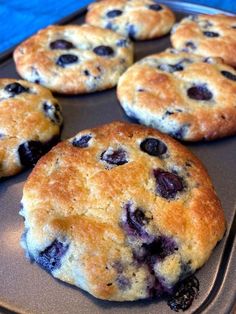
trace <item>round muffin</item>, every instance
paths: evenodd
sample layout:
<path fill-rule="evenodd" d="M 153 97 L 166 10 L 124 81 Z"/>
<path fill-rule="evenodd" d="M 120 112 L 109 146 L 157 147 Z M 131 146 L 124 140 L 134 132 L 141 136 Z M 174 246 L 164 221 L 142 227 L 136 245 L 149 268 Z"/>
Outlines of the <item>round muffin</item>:
<path fill-rule="evenodd" d="M 169 33 L 175 21 L 175 17 L 173 13 L 169 8 L 162 4 L 158 4 L 157 1 L 151 0 L 134 0 L 130 1 L 124 0 L 104 0 L 89 5 L 86 17 L 86 22 L 93 25 L 113 30 L 134 40 L 145 40 L 159 37 Z"/>
<path fill-rule="evenodd" d="M 57 278 L 86 290 L 97 298 L 120 301 L 141 299 L 153 296 L 160 296 L 164 293 L 171 293 L 173 286 L 180 280 L 189 275 L 205 263 L 217 242 L 222 238 L 225 228 L 224 214 L 207 173 L 197 158 L 179 143 L 153 129 L 128 123 L 115 122 L 96 128 L 82 131 L 72 138 L 59 144 L 39 161 L 24 186 L 21 213 L 25 220 L 25 230 L 22 240 L 23 245 L 30 257 Z"/>
<path fill-rule="evenodd" d="M 122 76 L 119 81 L 117 91 L 118 97 L 121 104 L 127 115 L 131 118 L 136 119 L 139 123 L 154 127 L 178 139 L 188 141 L 211 140 L 234 134 L 236 133 L 236 108 L 235 104 L 236 92 L 236 71 L 232 68 L 222 63 L 220 58 L 206 58 L 196 55 L 171 49 L 161 53 L 152 55 L 143 59 L 128 69 Z"/>
<path fill-rule="evenodd" d="M 120 75 L 133 63 L 133 45 L 129 40 L 114 32 L 89 25 L 72 25 L 58 26 L 54 25 L 42 30 L 18 46 L 14 52 L 14 58 L 18 73 L 25 79 L 29 81 L 39 83 L 58 93 L 71 94 L 86 93 L 93 92 L 110 88 L 116 85 Z"/>
<path fill-rule="evenodd" d="M 184 19 L 172 29 L 171 42 L 174 48 L 181 50 L 183 49 L 188 52 L 192 52 L 207 57 L 211 56 L 216 57 L 221 57 L 224 61 L 226 63 L 234 67 L 236 66 L 236 16 L 229 16 L 221 14 L 211 15 L 202 15 L 204 14 L 196 16 L 190 16 Z"/>
<path fill-rule="evenodd" d="M 52 95 L 50 91 L 43 87 L 22 80 L 8 79 L 0 79 L 0 178 L 13 175 L 21 171 L 22 168 L 33 166 L 41 156 L 49 150 L 58 141 L 60 132 L 60 127 L 62 123 L 61 109 L 57 101 Z"/>

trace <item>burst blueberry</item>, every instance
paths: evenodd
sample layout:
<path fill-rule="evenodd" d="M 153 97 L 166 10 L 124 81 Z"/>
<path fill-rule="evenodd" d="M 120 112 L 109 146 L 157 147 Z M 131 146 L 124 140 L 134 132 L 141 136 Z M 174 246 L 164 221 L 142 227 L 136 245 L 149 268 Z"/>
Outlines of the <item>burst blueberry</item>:
<path fill-rule="evenodd" d="M 122 150 L 124 149 L 118 148 L 120 149 L 114 150 L 110 149 L 106 151 L 104 151 L 101 155 L 101 160 L 104 161 L 109 164 L 114 165 L 118 165 L 116 166 L 122 165 L 128 162 L 128 157 L 126 151 Z"/>
<path fill-rule="evenodd" d="M 149 7 L 150 10 L 158 11 L 162 10 L 162 7 L 158 4 L 153 4 L 149 5 Z"/>
<path fill-rule="evenodd" d="M 65 254 L 67 251 L 69 247 L 69 245 L 61 242 L 56 239 L 53 243 L 42 252 L 39 255 L 36 259 L 36 262 L 42 266 L 45 269 L 50 272 L 51 272 L 61 267 L 61 259 Z"/>
<path fill-rule="evenodd" d="M 43 109 L 45 113 L 46 116 L 53 122 L 59 125 L 61 122 L 62 121 L 61 112 L 60 108 L 58 104 L 54 104 L 54 105 L 47 102 L 46 102 L 44 103 L 43 104 Z"/>
<path fill-rule="evenodd" d="M 158 70 L 159 69 L 163 71 L 170 73 L 173 73 L 178 71 L 182 71 L 184 70 L 184 66 L 180 63 L 178 63 L 174 65 L 168 64 L 162 64 L 158 66 Z"/>
<path fill-rule="evenodd" d="M 206 32 L 203 32 L 204 36 L 205 36 L 210 38 L 219 37 L 219 34 L 215 32 L 208 31 L 204 31 Z"/>
<path fill-rule="evenodd" d="M 89 141 L 91 140 L 92 136 L 89 134 L 85 134 L 87 135 L 84 135 L 79 138 L 74 138 L 72 144 L 74 147 L 81 148 L 85 148 L 89 146 Z"/>
<path fill-rule="evenodd" d="M 168 199 L 172 199 L 175 198 L 176 194 L 184 189 L 182 178 L 180 177 L 176 174 L 160 169 L 156 169 L 152 171 L 156 180 L 157 186 L 156 190 L 158 194 L 164 198 Z"/>
<path fill-rule="evenodd" d="M 140 145 L 140 149 L 144 152 L 152 156 L 161 156 L 166 153 L 167 149 L 167 146 L 161 141 L 155 138 L 146 138 L 146 139 L 142 141 Z"/>
<path fill-rule="evenodd" d="M 43 144 L 39 141 L 28 141 L 21 144 L 18 149 L 18 152 L 21 164 L 26 167 L 30 167 L 35 165 L 38 160 L 44 153 L 44 149 Z"/>

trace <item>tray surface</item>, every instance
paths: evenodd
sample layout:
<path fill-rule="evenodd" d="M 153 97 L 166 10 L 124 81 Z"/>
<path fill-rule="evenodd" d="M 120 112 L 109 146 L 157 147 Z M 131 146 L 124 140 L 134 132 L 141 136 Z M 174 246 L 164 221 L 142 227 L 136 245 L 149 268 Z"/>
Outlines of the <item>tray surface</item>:
<path fill-rule="evenodd" d="M 20 237 L 23 230 L 23 224 L 22 219 L 18 214 L 23 185 L 31 171 L 26 171 L 18 175 L 0 182 L 0 198 L 1 202 L 0 217 L 0 241 L 1 245 L 0 262 L 0 313 L 18 313 L 47 314 L 56 313 L 60 314 L 73 313 L 82 314 L 123 313 L 173 314 L 164 300 L 154 300 L 118 303 L 98 300 L 81 290 L 58 281 L 34 264 L 30 264 L 25 258 L 23 250 L 19 244 Z M 198 156 L 208 170 L 224 209 L 228 225 L 228 230 L 223 240 L 218 244 L 206 265 L 196 273 L 200 283 L 200 294 L 186 313 L 218 313 L 222 314 L 233 313 L 233 308 L 236 297 L 236 253 L 236 242 L 235 238 L 236 224 L 235 208 L 236 200 L 235 190 L 236 180 L 236 136 L 212 142 L 206 143 L 185 144 L 194 154 Z M 115 94 L 115 88 L 107 91 L 92 94 L 76 96 L 64 96 L 56 95 L 63 108 L 64 124 L 62 140 L 72 136 L 82 129 L 92 127 L 115 120 L 128 120 L 121 108 Z M 222 13 L 222 11 L 198 5 L 194 5 L 177 1 L 166 0 L 158 2 L 168 4 L 176 13 L 178 20 L 189 14 L 204 13 Z M 169 36 L 165 36 L 160 39 L 135 43 L 135 61 L 149 54 L 161 51 L 170 46 Z M 10 53 L 0 56 L 0 77 L 18 78 Z M 83 23 L 85 10 L 81 10 L 76 14 L 62 21 L 77 24 Z"/>

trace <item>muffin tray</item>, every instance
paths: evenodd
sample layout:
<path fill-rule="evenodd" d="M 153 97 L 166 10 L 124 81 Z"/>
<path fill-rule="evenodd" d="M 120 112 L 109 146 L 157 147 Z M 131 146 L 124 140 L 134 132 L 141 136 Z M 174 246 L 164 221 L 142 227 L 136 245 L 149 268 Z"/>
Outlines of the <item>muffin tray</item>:
<path fill-rule="evenodd" d="M 25 170 L 22 174 L 0 181 L 0 313 L 15 313 L 50 314 L 54 313 L 61 314 L 84 314 L 88 313 L 99 314 L 105 313 L 120 314 L 145 313 L 152 314 L 156 313 L 173 314 L 164 300 L 151 300 L 121 303 L 117 302 L 101 301 L 78 289 L 58 281 L 35 264 L 31 264 L 25 258 L 23 249 L 19 245 L 20 237 L 23 230 L 23 219 L 18 215 L 19 205 L 22 195 L 22 188 L 30 172 Z M 236 136 L 212 142 L 203 142 L 192 144 L 185 144 L 205 165 L 211 177 L 224 209 L 228 225 L 227 231 L 222 241 L 218 244 L 206 265 L 196 273 L 200 283 L 200 291 L 198 297 L 186 313 L 218 313 L 222 314 L 233 313 L 236 296 L 236 240 L 235 236 L 236 230 L 236 195 L 235 191 L 236 181 Z M 63 107 L 64 124 L 62 140 L 72 136 L 82 129 L 117 120 L 128 120 L 118 103 L 115 89 L 86 95 L 72 96 L 55 95 Z M 158 2 L 169 5 L 176 13 L 178 20 L 189 14 L 204 13 L 228 13 L 215 9 L 177 1 L 163 1 Z M 170 46 L 169 36 L 165 36 L 160 39 L 135 43 L 135 61 L 149 54 L 161 51 Z M 19 78 L 16 72 L 12 58 L 12 50 L 0 55 L 0 78 Z M 71 23 L 82 24 L 86 10 L 82 9 L 71 16 L 59 22 L 59 24 Z"/>

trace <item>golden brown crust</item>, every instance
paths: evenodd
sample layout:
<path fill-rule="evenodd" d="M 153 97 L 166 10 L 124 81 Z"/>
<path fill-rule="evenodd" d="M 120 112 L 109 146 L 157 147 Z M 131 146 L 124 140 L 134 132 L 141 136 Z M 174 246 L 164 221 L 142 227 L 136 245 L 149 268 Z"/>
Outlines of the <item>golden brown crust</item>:
<path fill-rule="evenodd" d="M 53 276 L 82 288 L 99 298 L 118 301 L 131 300 L 148 297 L 154 279 L 147 264 L 135 261 L 133 245 L 139 244 L 139 237 L 130 238 L 122 222 L 124 218 L 127 203 L 142 209 L 148 217 L 147 232 L 156 236 L 161 235 L 175 240 L 179 248 L 165 259 L 155 263 L 156 276 L 165 277 L 165 284 L 173 285 L 183 273 L 180 266 L 188 264 L 193 272 L 205 263 L 215 245 L 223 236 L 225 229 L 225 221 L 223 211 L 213 188 L 208 174 L 198 159 L 179 143 L 153 129 L 121 122 L 113 123 L 81 132 L 75 138 L 80 138 L 84 135 L 92 135 L 88 147 L 79 148 L 72 145 L 73 139 L 60 143 L 38 162 L 28 179 L 24 187 L 22 203 L 23 207 L 22 212 L 27 230 L 26 246 L 32 257 L 37 260 L 37 256 L 56 239 L 69 243 L 69 249 L 61 261 L 61 266 L 53 271 Z M 184 189 L 175 198 L 167 199 L 157 194 L 153 170 L 158 168 L 174 171 L 184 180 Z M 162 158 L 152 156 L 140 150 L 140 144 L 144 139 L 152 137 L 161 140 L 167 147 L 167 154 Z M 107 147 L 120 148 L 126 150 L 128 162 L 122 165 L 110 167 L 100 159 Z"/>
<path fill-rule="evenodd" d="M 110 88 L 116 85 L 119 77 L 133 61 L 133 48 L 130 42 L 114 32 L 89 25 L 70 25 L 62 26 L 54 25 L 42 30 L 19 45 L 14 52 L 14 58 L 18 73 L 24 78 L 32 82 L 36 81 L 54 91 L 61 93 L 70 94 L 87 93 Z M 69 49 L 50 49 L 50 43 L 60 39 L 67 40 L 75 46 Z M 65 54 L 71 54 L 79 59 L 78 61 L 67 65 L 63 67 L 58 65 L 58 58 Z M 106 45 L 113 49 L 114 53 L 110 56 L 101 56 L 94 53 L 92 49 L 102 45 Z M 121 40 L 125 40 L 124 46 L 118 46 L 117 43 Z"/>
<path fill-rule="evenodd" d="M 161 53 L 149 56 L 145 58 L 128 69 L 122 76 L 119 81 L 117 91 L 118 97 L 122 106 L 128 115 L 137 118 L 141 123 L 152 126 L 177 138 L 188 141 L 211 140 L 231 135 L 236 133 L 236 108 L 235 104 L 236 90 L 236 81 L 228 78 L 221 71 L 229 72 L 236 78 L 236 71 L 232 68 L 224 64 L 218 59 L 206 59 L 200 56 L 183 52 L 179 52 L 174 50 L 168 50 Z M 195 86 L 200 86 L 206 88 L 213 96 L 207 101 L 193 99 L 188 96 L 189 89 Z M 176 67 L 183 67 L 179 69 L 172 70 L 171 66 Z"/>
<path fill-rule="evenodd" d="M 184 49 L 197 54 L 208 57 L 210 56 L 217 57 L 221 57 L 224 61 L 226 63 L 234 67 L 236 66 L 236 16 L 228 16 L 221 14 L 217 14 L 215 15 L 199 15 L 193 18 L 185 18 L 178 24 L 174 27 L 173 32 L 171 36 L 171 42 L 174 48 L 179 49 L 179 50 Z M 204 35 L 204 32 L 213 32 L 219 35 L 218 37 L 211 37 Z M 195 46 L 188 45 L 189 42 Z"/>
<path fill-rule="evenodd" d="M 55 136 L 59 136 L 62 119 L 60 111 L 60 107 L 57 101 L 52 95 L 50 91 L 43 87 L 22 80 L 8 79 L 1 79 L 0 82 L 0 178 L 18 173 L 23 167 L 20 161 L 19 156 L 17 151 L 20 144 L 29 141 L 38 141 L 45 143 L 49 141 Z M 21 84 L 24 88 L 28 89 L 28 92 L 21 93 L 18 95 L 13 95 L 4 89 L 7 85 L 13 83 Z M 50 104 L 52 108 L 47 116 L 42 107 L 44 103 Z M 55 113 L 57 114 L 57 121 L 53 121 L 49 118 Z"/>
<path fill-rule="evenodd" d="M 167 7 L 161 4 L 161 10 L 156 10 L 150 9 L 150 6 L 158 6 L 158 3 L 148 0 L 135 0 L 131 1 L 123 0 L 103 0 L 89 5 L 86 17 L 86 23 L 105 28 L 109 28 L 117 32 L 126 36 L 130 36 L 132 39 L 145 40 L 162 36 L 168 33 L 175 21 L 174 13 Z M 112 18 L 107 16 L 108 11 L 119 10 L 122 14 Z"/>

